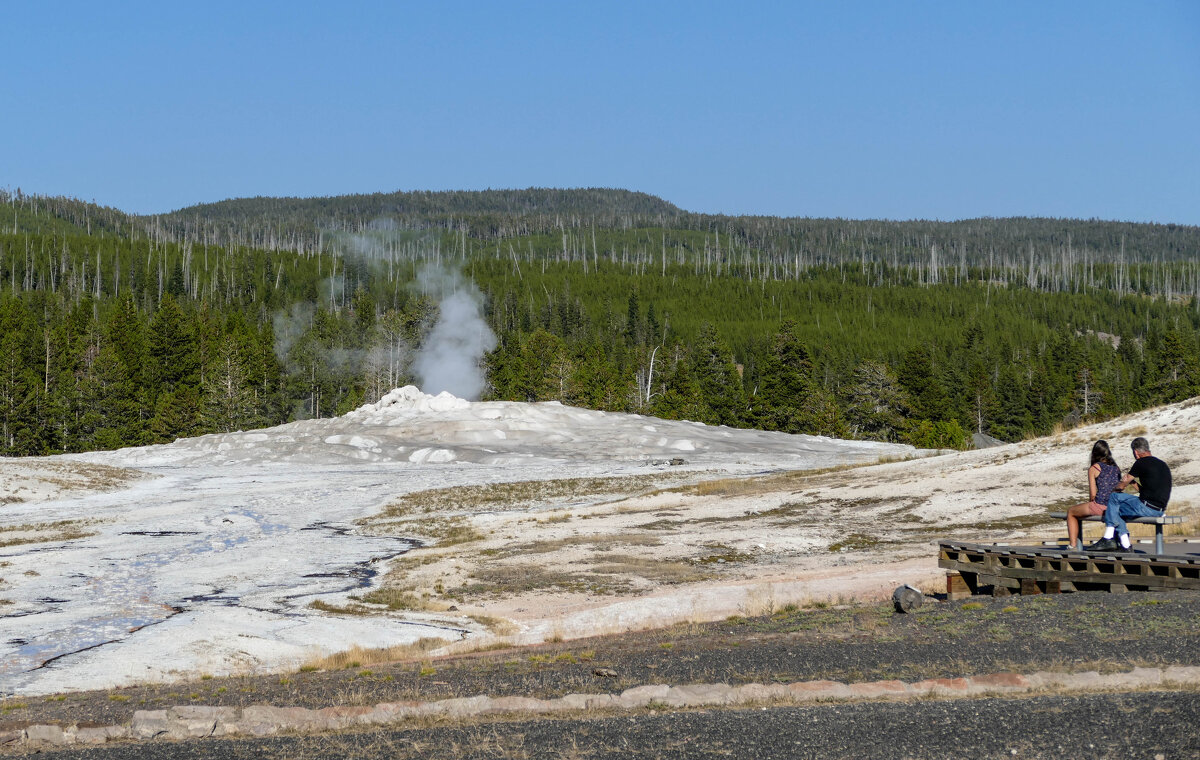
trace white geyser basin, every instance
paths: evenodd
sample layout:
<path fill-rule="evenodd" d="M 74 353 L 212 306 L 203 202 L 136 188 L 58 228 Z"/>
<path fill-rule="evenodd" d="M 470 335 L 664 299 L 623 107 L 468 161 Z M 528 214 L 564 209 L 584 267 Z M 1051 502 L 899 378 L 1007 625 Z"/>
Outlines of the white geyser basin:
<path fill-rule="evenodd" d="M 49 493 L 0 506 L 0 527 L 86 520 L 81 538 L 0 547 L 0 669 L 0 695 L 30 695 L 215 675 L 277 671 L 350 646 L 387 647 L 434 636 L 454 641 L 472 634 L 469 619 L 420 612 L 361 617 L 329 615 L 309 606 L 317 599 L 340 605 L 375 582 L 389 560 L 413 547 L 405 538 L 366 535 L 355 530 L 355 520 L 370 516 L 401 495 L 430 488 L 571 477 L 642 474 L 661 469 L 705 471 L 705 476 L 825 467 L 911 453 L 911 447 L 728 428 L 574 408 L 555 403 L 468 402 L 445 393 L 432 397 L 409 385 L 340 418 L 302 421 L 263 430 L 182 439 L 171 444 L 17 462 L 97 463 L 149 473 L 121 490 Z"/>

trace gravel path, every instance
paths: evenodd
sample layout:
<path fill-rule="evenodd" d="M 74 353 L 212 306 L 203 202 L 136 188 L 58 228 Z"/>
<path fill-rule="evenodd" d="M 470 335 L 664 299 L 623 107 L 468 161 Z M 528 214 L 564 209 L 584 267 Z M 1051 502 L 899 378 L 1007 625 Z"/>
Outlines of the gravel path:
<path fill-rule="evenodd" d="M 902 704 L 881 702 L 764 709 L 678 712 L 616 717 L 505 722 L 315 736 L 182 743 L 164 742 L 119 745 L 57 752 L 53 757 L 95 760 L 182 760 L 186 758 L 351 758 L 401 760 L 409 758 L 573 758 L 727 758 L 753 760 L 796 758 L 1091 758 L 1180 760 L 1200 756 L 1200 692 L 1041 696 L 1036 698 L 929 701 Z M 1127 723 L 1113 727 L 1110 715 L 1119 715 Z M 1152 714 L 1154 727 L 1137 722 Z"/>

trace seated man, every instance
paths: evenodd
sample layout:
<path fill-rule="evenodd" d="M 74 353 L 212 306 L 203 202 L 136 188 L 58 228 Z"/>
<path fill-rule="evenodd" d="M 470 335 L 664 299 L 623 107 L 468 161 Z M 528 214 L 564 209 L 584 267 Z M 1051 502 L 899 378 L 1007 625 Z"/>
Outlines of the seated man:
<path fill-rule="evenodd" d="M 1104 537 L 1086 548 L 1091 551 L 1127 551 L 1132 549 L 1124 517 L 1159 517 L 1164 514 L 1172 490 L 1172 477 L 1169 467 L 1161 460 L 1151 455 L 1148 442 L 1145 438 L 1139 437 L 1130 442 L 1135 461 L 1121 481 L 1120 487 L 1128 486 L 1136 480 L 1138 496 L 1115 490 L 1108 499 L 1104 515 L 1106 526 Z"/>

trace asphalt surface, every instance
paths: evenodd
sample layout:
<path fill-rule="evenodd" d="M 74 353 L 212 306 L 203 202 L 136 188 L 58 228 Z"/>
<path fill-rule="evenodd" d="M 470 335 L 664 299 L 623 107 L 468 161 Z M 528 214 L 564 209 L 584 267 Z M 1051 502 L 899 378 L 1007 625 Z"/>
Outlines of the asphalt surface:
<path fill-rule="evenodd" d="M 1090 758 L 1186 760 L 1200 755 L 1200 692 L 1149 692 L 1143 693 L 998 699 L 838 704 L 765 709 L 711 710 L 569 720 L 520 721 L 330 735 L 180 743 L 157 742 L 55 752 L 53 758 L 89 760 L 179 760 L 186 758 L 349 758 L 403 760 L 407 758 L 457 758 L 462 760 L 506 758 L 741 758 L 759 760 L 791 758 L 931 759 L 956 758 Z"/>

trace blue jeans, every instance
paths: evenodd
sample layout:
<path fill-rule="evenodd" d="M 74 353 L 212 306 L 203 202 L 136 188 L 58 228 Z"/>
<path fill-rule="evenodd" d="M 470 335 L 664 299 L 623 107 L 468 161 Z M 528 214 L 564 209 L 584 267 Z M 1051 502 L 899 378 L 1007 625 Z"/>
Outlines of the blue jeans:
<path fill-rule="evenodd" d="M 1137 496 L 1120 492 L 1113 492 L 1107 502 L 1104 519 L 1106 525 L 1114 527 L 1117 535 L 1127 534 L 1128 530 L 1124 517 L 1159 517 L 1163 516 L 1163 511 L 1150 507 Z"/>

